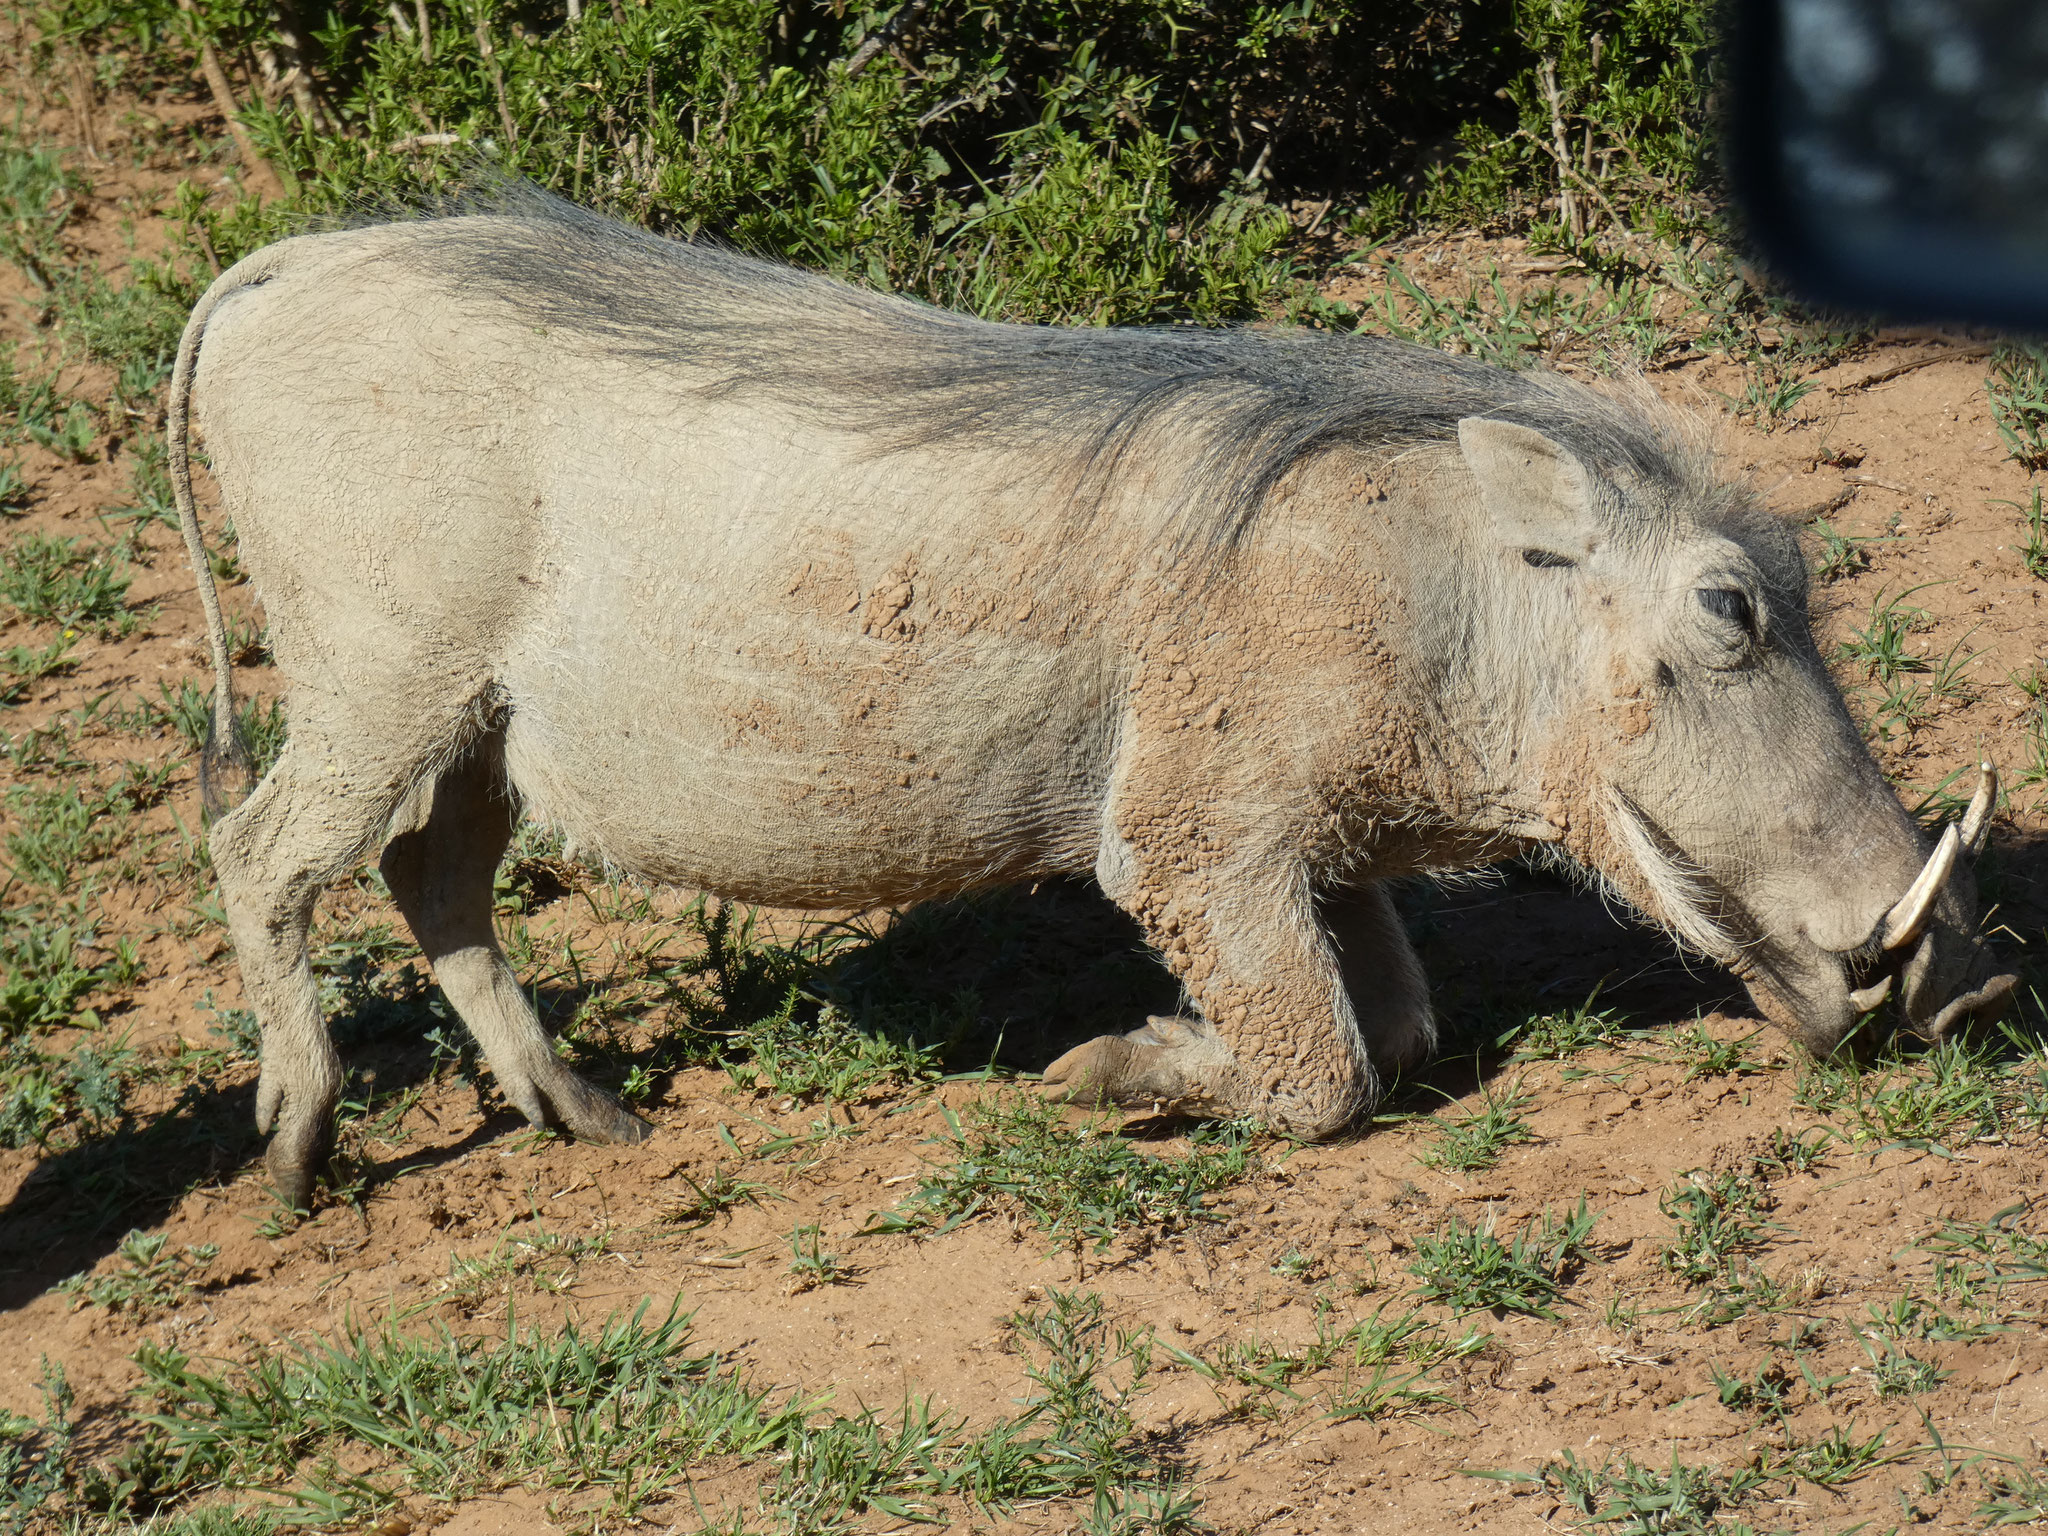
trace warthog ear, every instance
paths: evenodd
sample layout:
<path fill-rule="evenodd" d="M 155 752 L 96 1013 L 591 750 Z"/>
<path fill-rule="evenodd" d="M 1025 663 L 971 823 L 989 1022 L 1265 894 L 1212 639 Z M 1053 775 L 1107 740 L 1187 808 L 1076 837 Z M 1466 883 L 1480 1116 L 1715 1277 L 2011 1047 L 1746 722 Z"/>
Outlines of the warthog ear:
<path fill-rule="evenodd" d="M 1474 476 L 1499 540 L 1526 553 L 1561 555 L 1567 560 L 1532 560 L 1531 564 L 1561 564 L 1590 555 L 1601 543 L 1601 531 L 1592 504 L 1590 480 L 1582 464 L 1568 450 L 1532 428 L 1485 417 L 1466 417 L 1458 423 L 1459 446 L 1466 464 Z"/>

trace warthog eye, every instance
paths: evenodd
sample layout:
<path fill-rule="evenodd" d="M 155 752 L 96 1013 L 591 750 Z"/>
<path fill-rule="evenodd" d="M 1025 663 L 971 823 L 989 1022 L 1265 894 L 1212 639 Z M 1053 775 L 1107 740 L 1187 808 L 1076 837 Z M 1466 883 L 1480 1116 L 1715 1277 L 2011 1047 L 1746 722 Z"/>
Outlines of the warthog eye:
<path fill-rule="evenodd" d="M 1723 588 L 1702 588 L 1695 591 L 1700 605 L 1720 619 L 1738 626 L 1746 633 L 1753 636 L 1756 632 L 1755 616 L 1748 596 L 1742 591 Z"/>
<path fill-rule="evenodd" d="M 1576 566 L 1578 562 L 1569 556 L 1552 551 L 1534 548 L 1527 548 L 1522 551 L 1522 558 L 1527 565 L 1537 568 L 1571 568 Z"/>

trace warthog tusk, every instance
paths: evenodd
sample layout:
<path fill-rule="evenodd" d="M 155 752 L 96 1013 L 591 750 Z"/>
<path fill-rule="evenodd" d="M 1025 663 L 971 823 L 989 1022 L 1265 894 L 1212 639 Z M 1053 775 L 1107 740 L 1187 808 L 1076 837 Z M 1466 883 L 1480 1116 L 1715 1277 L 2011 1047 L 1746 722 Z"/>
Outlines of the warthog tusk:
<path fill-rule="evenodd" d="M 1961 838 L 1956 827 L 1952 824 L 1943 834 L 1935 850 L 1905 894 L 1886 915 L 1882 928 L 1882 947 L 1887 951 L 1901 948 L 1919 937 L 1932 913 L 1934 905 L 1950 877 L 1961 848 Z"/>
<path fill-rule="evenodd" d="M 1853 1011 L 1860 1015 L 1879 1007 L 1889 996 L 1893 985 L 1894 977 L 1888 974 L 1875 984 L 1849 993 L 1849 1001 Z"/>
<path fill-rule="evenodd" d="M 1980 853 L 1987 838 L 1992 815 L 1996 805 L 1999 783 L 1996 769 L 1988 760 L 1980 763 L 1980 782 L 1961 824 L 1960 837 L 1964 853 L 1973 858 Z"/>

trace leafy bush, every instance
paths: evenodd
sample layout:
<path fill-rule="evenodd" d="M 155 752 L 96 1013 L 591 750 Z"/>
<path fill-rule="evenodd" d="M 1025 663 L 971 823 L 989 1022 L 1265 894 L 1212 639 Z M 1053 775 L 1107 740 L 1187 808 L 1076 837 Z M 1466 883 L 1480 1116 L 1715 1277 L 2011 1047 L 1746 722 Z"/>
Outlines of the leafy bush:
<path fill-rule="evenodd" d="M 449 189 L 486 157 L 502 168 L 670 233 L 715 235 L 752 249 L 992 316 L 1087 323 L 1182 319 L 1211 323 L 1267 312 L 1288 293 L 1292 222 L 1271 194 L 1351 189 L 1375 228 L 1404 219 L 1537 222 L 1572 240 L 1648 188 L 1688 179 L 1700 144 L 1699 67 L 1707 0 L 1497 0 L 1473 7 L 1428 0 L 1057 0 L 875 6 L 813 0 L 499 0 L 389 7 L 344 0 L 310 28 L 307 10 L 211 0 L 51 0 L 41 19 L 39 48 L 87 47 L 138 88 L 193 82 L 202 44 L 222 59 L 274 58 L 290 85 L 251 80 L 238 103 L 247 135 L 297 197 L 219 214 L 189 187 L 180 210 L 211 256 L 226 261 L 316 215 Z M 165 284 L 158 273 L 102 303 L 102 327 L 136 333 Z M 24 166 L 25 198 L 59 196 L 56 167 Z"/>

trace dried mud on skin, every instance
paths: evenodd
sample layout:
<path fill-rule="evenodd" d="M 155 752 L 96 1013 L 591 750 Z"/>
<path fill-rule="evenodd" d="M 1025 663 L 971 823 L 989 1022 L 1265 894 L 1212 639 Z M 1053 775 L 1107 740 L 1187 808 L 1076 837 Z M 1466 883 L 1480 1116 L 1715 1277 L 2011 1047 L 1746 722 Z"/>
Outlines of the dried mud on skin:
<path fill-rule="evenodd" d="M 1417 1160 L 1434 1133 L 1417 1117 L 1332 1146 L 1267 1148 L 1266 1171 L 1211 1198 L 1222 1219 L 1175 1233 L 1129 1230 L 1105 1251 L 1061 1247 L 998 1215 L 928 1238 L 855 1235 L 941 1156 L 945 1114 L 988 1090 L 964 1083 L 828 1109 L 742 1093 L 724 1073 L 694 1068 L 656 1079 L 649 1143 L 627 1150 L 537 1139 L 454 1077 L 425 1078 L 417 1104 L 370 1144 L 361 1206 L 331 1205 L 277 1236 L 248 1127 L 255 1070 L 241 1060 L 177 1107 L 167 1086 L 136 1108 L 171 1129 L 147 1144 L 162 1190 L 93 1212 L 57 1152 L 0 1151 L 0 1408 L 35 1414 L 39 1359 L 63 1363 L 96 1453 L 119 1451 L 141 1343 L 234 1360 L 254 1343 L 402 1312 L 464 1331 L 553 1326 L 676 1303 L 695 1314 L 693 1345 L 744 1363 L 756 1381 L 891 1411 L 915 1393 L 984 1423 L 1028 1388 L 1004 1319 L 1059 1289 L 1099 1292 L 1111 1318 L 1207 1360 L 1239 1341 L 1289 1349 L 1412 1296 L 1415 1245 L 1453 1218 L 1510 1232 L 1545 1210 L 1598 1212 L 1592 1253 L 1550 1318 L 1423 1312 L 1490 1339 L 1429 1377 L 1444 1402 L 1370 1423 L 1329 1417 L 1330 1371 L 1298 1383 L 1299 1401 L 1166 1368 L 1136 1407 L 1141 1427 L 1193 1471 L 1208 1524 L 1224 1532 L 1566 1530 L 1577 1518 L 1545 1490 L 1463 1473 L 1535 1469 L 1558 1452 L 1737 1467 L 1844 1425 L 1903 1457 L 1835 1490 L 1782 1481 L 1737 1516 L 1763 1530 L 1982 1529 L 1977 1482 L 1940 1483 L 1945 1464 L 1986 1450 L 2037 1467 L 2048 1432 L 2048 1345 L 2035 1319 L 2044 1287 L 2016 1283 L 1998 1304 L 2013 1326 L 1974 1341 L 1914 1345 L 1949 1375 L 1925 1395 L 1881 1398 L 1855 1325 L 1929 1278 L 1928 1236 L 2042 1198 L 2041 1140 L 1831 1147 L 1818 1169 L 1775 1175 L 1760 1264 L 1795 1300 L 1715 1326 L 1659 1260 L 1673 1230 L 1658 1197 L 1689 1170 L 1743 1171 L 1781 1131 L 1827 1123 L 1795 1099 L 1802 1062 L 1746 1014 L 1734 985 L 1556 886 L 1520 879 L 1404 897 L 1444 1011 L 1566 1008 L 1594 991 L 1648 1033 L 1621 1046 L 1491 1071 L 1487 1088 L 1524 1093 L 1533 1139 L 1479 1174 L 1438 1171 Z M 1880 595 L 1909 589 L 1930 620 L 1911 643 L 1935 658 L 1962 644 L 1973 690 L 1885 750 L 1886 771 L 1924 789 L 1989 752 L 2013 770 L 2027 764 L 2026 699 L 2005 680 L 2043 654 L 2042 588 L 2014 551 L 2028 478 L 2005 455 L 1989 416 L 1982 360 L 1900 339 L 1831 369 L 1776 433 L 1725 422 L 1728 463 L 1787 513 L 1823 506 L 1843 533 L 1879 536 L 1868 571 L 1814 589 L 1823 645 L 1845 639 Z M 141 980 L 97 1006 L 138 1052 L 218 1045 L 210 1026 L 241 994 L 221 928 L 190 916 L 209 888 L 151 870 L 196 822 L 196 788 L 178 740 L 98 732 L 77 746 L 87 761 L 176 763 L 168 800 L 135 818 L 141 869 L 106 892 L 101 931 L 137 943 Z M 124 641 L 79 640 L 75 666 L 4 712 L 15 737 L 105 694 L 147 696 L 205 675 L 197 605 L 175 536 L 153 527 L 129 597 L 149 617 Z M 74 1305 L 56 1281 L 117 1268 L 113 1246 L 131 1225 L 220 1250 L 189 1299 L 144 1316 Z M 98 515 L 126 489 L 103 444 L 82 466 L 24 447 L 35 502 L 11 528 L 105 540 Z M 78 254 L 123 266 L 128 212 L 147 252 L 179 172 L 84 164 L 96 192 L 72 233 Z M 405 1518 L 454 1536 L 588 1527 L 592 1499 L 516 1488 L 450 1508 L 415 1501 Z M 2009 930 L 2042 941 L 2042 789 L 2021 789 L 1993 835 Z M 1132 942 L 1106 906 L 1050 891 L 1022 907 L 1041 968 L 1070 966 L 1072 949 Z M 450 1284 L 456 1268 L 537 1229 L 604 1247 L 480 1290 Z M 1745 1379 L 1772 1362 L 1805 1363 L 1828 1390 L 1797 1389 L 1782 1429 L 1721 1403 L 1713 1371 Z M 567 890 L 532 915 L 532 928 L 598 958 L 602 985 L 631 968 L 605 947 L 628 933 Z M 696 1180 L 728 1166 L 786 1196 L 693 1226 L 671 1219 Z M 1704 359 L 1651 374 L 1658 391 L 1712 418 L 1739 386 L 1733 366 Z M 1446 1061 L 1399 1103 L 1418 1115 L 1483 1106 L 1470 1062 Z M 794 1289 L 788 1235 L 804 1222 L 855 1269 L 850 1284 Z M 810 1153 L 737 1163 L 721 1126 L 750 1146 L 830 1114 L 848 1133 Z M 1738 1071 L 1698 1072 L 1672 1037 L 1699 1014 L 1712 1041 L 1749 1043 Z M 763 1468 L 714 1465 L 696 1487 L 707 1508 L 749 1504 Z M 1078 1511 L 1061 1505 L 961 1518 L 962 1529 L 1070 1530 Z M 397 919 L 360 889 L 330 899 L 319 932 Z M 1098 1021 L 1025 1018 L 1017 1027 L 1039 1062 Z M 1501 251 L 1475 244 L 1424 275 L 1455 288 Z M 31 342 L 29 294 L 0 278 L 4 335 Z M 645 1517 L 693 1531 L 701 1516 L 681 1496 Z M 0 645 L 47 643 L 47 631 L 13 620 Z M 73 369 L 66 386 L 103 397 L 108 380 Z M 1181 1127 L 1138 1127 L 1171 1153 Z M 984 959 L 970 946 L 956 961 L 964 985 Z M 243 669 L 244 691 L 263 692 L 264 669 Z M 76 132 L 52 114 L 46 139 Z"/>

